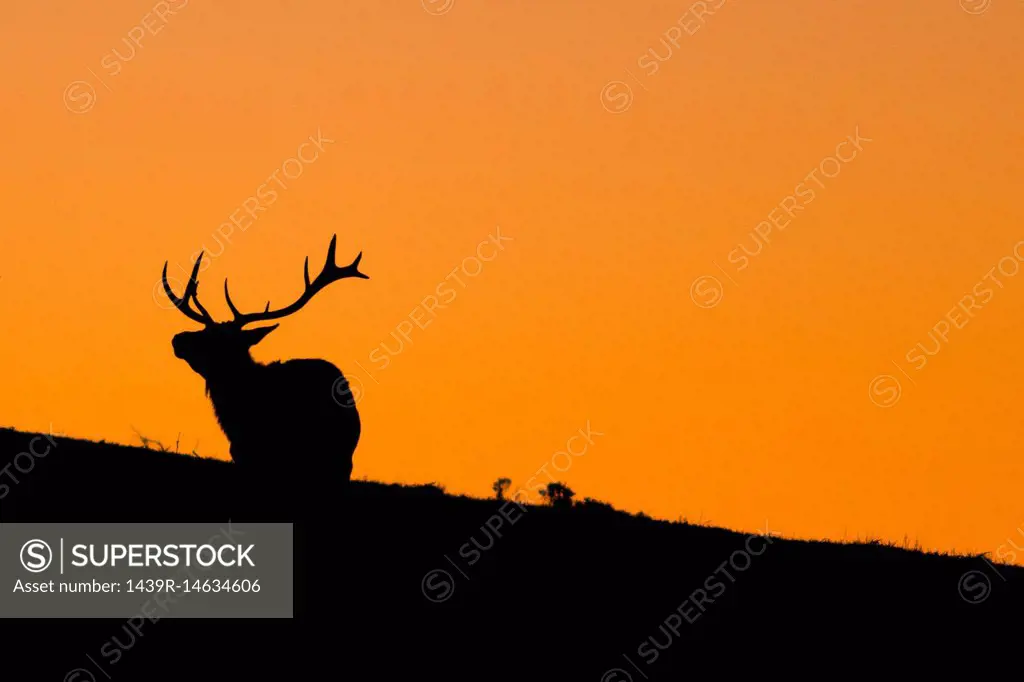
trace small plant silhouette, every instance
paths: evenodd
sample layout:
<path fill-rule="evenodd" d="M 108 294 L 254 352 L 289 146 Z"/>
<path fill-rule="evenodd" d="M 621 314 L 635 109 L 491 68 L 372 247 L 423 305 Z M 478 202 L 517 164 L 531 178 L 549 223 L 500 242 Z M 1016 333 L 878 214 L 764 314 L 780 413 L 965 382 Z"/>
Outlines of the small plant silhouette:
<path fill-rule="evenodd" d="M 181 433 L 179 431 L 173 450 L 161 441 L 146 436 L 133 426 L 132 429 L 139 439 L 142 446 L 148 450 L 155 449 L 160 452 L 169 453 L 180 454 Z M 198 450 L 199 441 L 197 440 L 196 445 L 189 454 L 195 457 L 200 457 Z"/>
<path fill-rule="evenodd" d="M 551 482 L 543 489 L 539 491 L 540 495 L 546 500 L 549 505 L 555 508 L 566 508 L 571 507 L 573 503 L 572 498 L 576 495 L 572 489 L 560 482 Z"/>
<path fill-rule="evenodd" d="M 495 494 L 495 498 L 500 501 L 506 500 L 506 495 L 511 483 L 511 479 L 504 477 L 499 477 L 492 485 L 492 490 Z"/>
<path fill-rule="evenodd" d="M 148 438 L 140 432 L 135 427 L 131 427 L 138 437 L 143 448 L 147 449 L 154 449 L 154 444 L 156 449 L 162 452 L 167 452 L 168 448 L 161 442 L 155 439 Z"/>

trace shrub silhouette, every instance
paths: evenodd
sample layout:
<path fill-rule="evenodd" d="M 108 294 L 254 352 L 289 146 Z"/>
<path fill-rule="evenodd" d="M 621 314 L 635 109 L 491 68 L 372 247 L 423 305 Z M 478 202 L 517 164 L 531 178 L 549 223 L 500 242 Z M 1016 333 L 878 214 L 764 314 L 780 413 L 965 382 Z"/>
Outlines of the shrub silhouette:
<path fill-rule="evenodd" d="M 539 491 L 541 496 L 546 500 L 549 505 L 555 508 L 567 508 L 573 505 L 572 499 L 575 495 L 575 492 L 567 486 L 559 482 L 551 482 L 543 489 Z"/>
<path fill-rule="evenodd" d="M 500 477 L 492 485 L 492 490 L 495 494 L 495 498 L 500 501 L 504 501 L 508 490 L 511 484 L 511 479 L 504 477 Z"/>
<path fill-rule="evenodd" d="M 350 480 L 353 454 L 360 436 L 361 426 L 353 395 L 344 374 L 330 362 L 317 359 L 302 359 L 264 364 L 254 361 L 249 351 L 279 325 L 245 329 L 245 325 L 284 318 L 305 306 L 316 294 L 331 283 L 348 278 L 369 278 L 358 270 L 361 253 L 347 267 L 336 266 L 336 235 L 330 242 L 326 263 L 317 278 L 310 280 L 308 257 L 305 264 L 305 289 L 299 298 L 288 306 L 272 311 L 269 302 L 263 312 L 242 314 L 232 302 L 225 279 L 224 290 L 226 301 L 235 319 L 217 323 L 198 300 L 198 279 L 203 253 L 197 259 L 183 295 L 179 298 L 168 283 L 166 262 L 161 281 L 168 297 L 182 314 L 205 327 L 200 331 L 176 334 L 172 343 L 176 356 L 186 361 L 192 369 L 206 380 L 206 387 L 218 421 L 231 444 L 230 455 L 235 462 L 262 477 L 270 475 L 279 483 L 289 476 L 318 485 Z M 282 458 L 329 458 L 328 470 L 335 475 L 308 475 L 311 467 L 281 466 Z"/>

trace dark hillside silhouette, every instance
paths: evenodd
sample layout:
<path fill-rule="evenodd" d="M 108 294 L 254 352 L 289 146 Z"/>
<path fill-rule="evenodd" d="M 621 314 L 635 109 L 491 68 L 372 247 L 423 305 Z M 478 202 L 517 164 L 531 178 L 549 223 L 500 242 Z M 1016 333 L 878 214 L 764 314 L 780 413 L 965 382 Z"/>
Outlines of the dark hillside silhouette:
<path fill-rule="evenodd" d="M 593 682 L 690 679 L 698 670 L 728 679 L 823 658 L 831 668 L 816 668 L 819 680 L 853 661 L 879 662 L 888 654 L 917 668 L 968 655 L 984 669 L 1016 632 L 1024 596 L 1024 570 L 979 559 L 928 554 L 876 544 L 840 544 L 786 540 L 763 531 L 751 534 L 631 516 L 593 500 L 556 507 L 449 496 L 430 486 L 412 487 L 352 481 L 346 500 L 325 505 L 318 514 L 302 518 L 287 486 L 251 489 L 239 465 L 141 449 L 55 437 L 55 446 L 0 499 L 2 521 L 297 521 L 295 621 L 159 621 L 118 667 L 116 679 L 153 679 L 157 673 L 178 679 L 308 679 L 583 680 Z M 35 676 L 10 679 L 57 679 L 124 624 L 112 621 L 20 621 L 5 632 L 5 645 L 33 662 Z M 0 454 L 25 451 L 33 435 L 0 429 Z"/>
<path fill-rule="evenodd" d="M 206 380 L 206 387 L 220 425 L 231 444 L 231 459 L 244 467 L 255 483 L 285 485 L 293 475 L 302 478 L 295 485 L 320 484 L 325 494 L 335 485 L 341 486 L 350 479 L 353 453 L 359 440 L 361 423 L 349 385 L 342 372 L 328 361 L 305 359 L 259 364 L 252 358 L 249 350 L 279 325 L 245 329 L 246 325 L 280 319 L 297 312 L 327 285 L 345 278 L 369 278 L 358 269 L 362 252 L 345 268 L 336 265 L 337 236 L 330 241 L 326 262 L 320 274 L 311 281 L 308 256 L 304 268 L 305 291 L 291 305 L 272 311 L 269 302 L 263 312 L 243 313 L 233 304 L 226 279 L 223 292 L 234 319 L 217 323 L 198 300 L 198 279 L 203 253 L 197 258 L 184 293 L 179 299 L 168 282 L 166 262 L 161 277 L 166 295 L 186 317 L 205 326 L 201 331 L 179 333 L 172 341 L 174 353 Z M 319 459 L 322 463 L 303 462 L 303 470 L 296 466 L 298 459 Z"/>

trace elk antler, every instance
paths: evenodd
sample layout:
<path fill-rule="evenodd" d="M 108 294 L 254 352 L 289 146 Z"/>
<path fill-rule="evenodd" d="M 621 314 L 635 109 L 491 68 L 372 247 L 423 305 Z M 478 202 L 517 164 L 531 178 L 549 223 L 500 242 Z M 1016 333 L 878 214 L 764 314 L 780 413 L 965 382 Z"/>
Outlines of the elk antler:
<path fill-rule="evenodd" d="M 310 281 L 309 268 L 309 257 L 305 261 L 304 271 L 305 287 L 303 294 L 292 304 L 282 309 L 271 311 L 269 301 L 263 312 L 246 314 L 239 311 L 230 298 L 227 279 L 225 279 L 224 291 L 227 304 L 234 316 L 233 323 L 240 326 L 256 322 L 260 322 L 283 318 L 300 310 L 320 291 L 333 282 L 348 278 L 356 278 L 369 279 L 369 277 L 357 269 L 362 257 L 361 251 L 352 263 L 344 267 L 336 266 L 336 252 L 337 236 L 334 234 L 330 243 L 324 268 L 314 280 Z"/>
<path fill-rule="evenodd" d="M 189 318 L 204 325 L 212 325 L 216 323 L 198 299 L 198 274 L 203 256 L 202 252 L 195 263 L 183 296 L 179 298 L 175 295 L 168 281 L 167 273 L 168 265 L 166 261 L 162 273 L 162 281 L 165 293 L 179 311 Z M 191 298 L 197 310 L 193 310 L 189 302 Z"/>

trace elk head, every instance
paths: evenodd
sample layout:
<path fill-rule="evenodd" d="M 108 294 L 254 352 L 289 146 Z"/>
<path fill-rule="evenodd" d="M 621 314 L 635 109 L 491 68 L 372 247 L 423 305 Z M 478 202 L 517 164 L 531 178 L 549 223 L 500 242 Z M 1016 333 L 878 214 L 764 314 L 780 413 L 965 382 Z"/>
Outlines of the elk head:
<path fill-rule="evenodd" d="M 370 279 L 358 270 L 362 252 L 348 266 L 340 267 L 336 264 L 336 240 L 336 234 L 331 240 L 324 268 L 315 279 L 310 280 L 308 256 L 304 270 L 305 288 L 303 293 L 292 305 L 272 311 L 268 302 L 263 312 L 241 313 L 231 300 L 226 279 L 224 285 L 226 302 L 233 315 L 233 320 L 217 323 L 198 300 L 198 277 L 203 253 L 196 261 L 182 298 L 177 297 L 170 286 L 167 277 L 167 262 L 163 268 L 162 281 L 165 292 L 177 309 L 190 319 L 205 326 L 199 331 L 178 333 L 171 341 L 176 357 L 185 360 L 194 371 L 208 380 L 219 372 L 228 372 L 252 361 L 248 350 L 279 326 L 277 324 L 245 330 L 246 325 L 280 319 L 297 312 L 320 291 L 333 282 L 347 278 Z"/>

